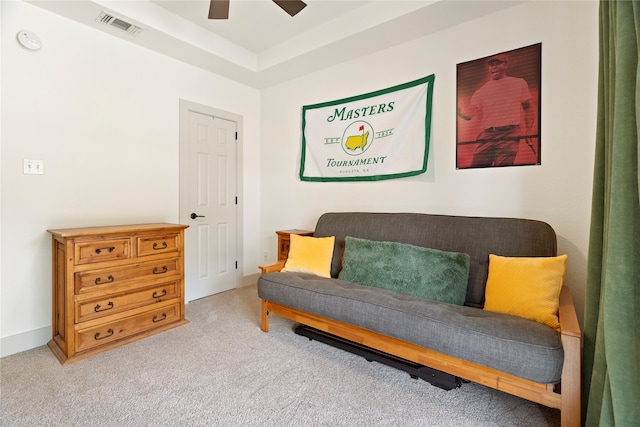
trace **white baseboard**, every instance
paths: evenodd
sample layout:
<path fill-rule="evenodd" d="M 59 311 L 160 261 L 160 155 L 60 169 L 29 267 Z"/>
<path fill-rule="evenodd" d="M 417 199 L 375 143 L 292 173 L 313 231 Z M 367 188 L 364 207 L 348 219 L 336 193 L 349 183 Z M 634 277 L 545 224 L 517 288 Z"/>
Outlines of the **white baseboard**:
<path fill-rule="evenodd" d="M 47 326 L 41 328 L 14 335 L 0 338 L 0 357 L 4 357 L 44 345 L 52 338 L 52 326 Z"/>

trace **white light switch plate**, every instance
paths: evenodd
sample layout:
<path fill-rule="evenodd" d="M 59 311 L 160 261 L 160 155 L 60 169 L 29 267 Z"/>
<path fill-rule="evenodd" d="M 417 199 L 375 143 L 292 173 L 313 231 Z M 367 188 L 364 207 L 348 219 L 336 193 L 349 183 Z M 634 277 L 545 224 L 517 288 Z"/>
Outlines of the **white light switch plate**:
<path fill-rule="evenodd" d="M 24 170 L 24 174 L 44 174 L 44 165 L 43 160 L 24 159 L 23 164 Z"/>

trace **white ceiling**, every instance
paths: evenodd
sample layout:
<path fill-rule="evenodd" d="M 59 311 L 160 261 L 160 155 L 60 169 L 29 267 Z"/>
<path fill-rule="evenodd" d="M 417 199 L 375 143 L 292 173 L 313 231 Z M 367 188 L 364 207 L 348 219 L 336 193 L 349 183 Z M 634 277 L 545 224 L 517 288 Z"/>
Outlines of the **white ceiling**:
<path fill-rule="evenodd" d="M 153 3 L 207 30 L 217 34 L 257 54 L 261 53 L 288 40 L 296 38 L 299 34 L 321 27 L 330 21 L 373 2 L 364 0 L 338 1 L 330 1 L 306 0 L 307 6 L 294 17 L 291 17 L 270 0 L 230 0 L 229 20 L 211 20 L 207 18 L 209 7 L 209 0 L 152 0 Z"/>
<path fill-rule="evenodd" d="M 256 88 L 262 88 L 301 76 L 308 73 L 409 41 L 524 2 L 504 0 L 305 0 L 307 6 L 296 17 L 291 17 L 270 0 L 231 0 L 228 20 L 207 20 L 209 0 L 26 0 L 30 3 L 94 28 Z M 141 27 L 145 30 L 135 36 L 118 29 L 96 22 L 96 18 L 103 11 Z"/>

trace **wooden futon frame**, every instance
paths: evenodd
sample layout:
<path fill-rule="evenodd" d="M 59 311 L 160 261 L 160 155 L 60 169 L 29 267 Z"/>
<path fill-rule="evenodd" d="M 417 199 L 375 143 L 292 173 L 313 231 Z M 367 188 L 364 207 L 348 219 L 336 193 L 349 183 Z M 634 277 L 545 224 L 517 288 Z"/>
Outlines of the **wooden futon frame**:
<path fill-rule="evenodd" d="M 497 370 L 463 360 L 365 329 L 302 311 L 266 300 L 261 301 L 261 329 L 266 333 L 269 329 L 268 315 L 272 313 L 350 341 L 415 363 L 433 368 L 485 386 L 493 388 L 561 411 L 561 426 L 566 427 L 580 426 L 581 418 L 580 390 L 581 386 L 581 363 L 575 361 L 581 361 L 581 333 L 573 301 L 568 287 L 564 286 L 561 292 L 559 306 L 559 316 L 561 331 L 561 340 L 564 351 L 564 362 L 560 384 L 542 384 L 523 379 Z M 275 264 L 260 267 L 262 274 L 279 271 L 283 268 L 285 260 Z"/>

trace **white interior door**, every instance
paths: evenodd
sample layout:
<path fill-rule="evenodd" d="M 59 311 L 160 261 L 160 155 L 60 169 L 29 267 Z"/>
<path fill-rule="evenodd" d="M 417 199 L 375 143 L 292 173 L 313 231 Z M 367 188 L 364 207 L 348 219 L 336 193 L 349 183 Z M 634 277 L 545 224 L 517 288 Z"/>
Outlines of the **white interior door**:
<path fill-rule="evenodd" d="M 237 122 L 198 111 L 189 108 L 181 119 L 180 202 L 180 214 L 181 222 L 190 226 L 185 232 L 185 299 L 190 301 L 237 287 L 238 266 L 237 257 L 237 180 L 236 175 L 237 139 Z"/>

